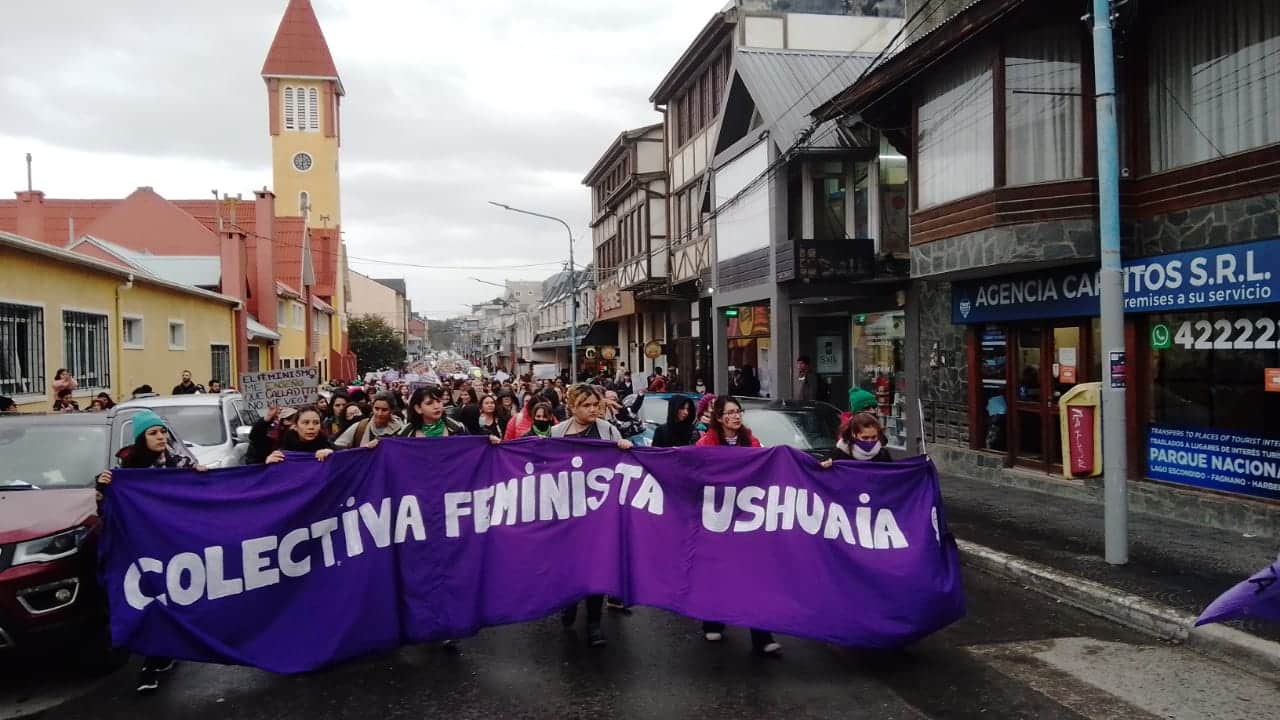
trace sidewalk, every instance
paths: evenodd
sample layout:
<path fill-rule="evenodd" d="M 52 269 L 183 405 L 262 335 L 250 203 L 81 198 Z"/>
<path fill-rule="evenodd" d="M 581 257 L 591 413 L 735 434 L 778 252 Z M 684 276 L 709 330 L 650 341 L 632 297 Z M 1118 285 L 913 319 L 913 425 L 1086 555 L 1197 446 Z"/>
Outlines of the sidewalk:
<path fill-rule="evenodd" d="M 1229 532 L 1136 513 L 1129 514 L 1130 562 L 1124 566 L 1109 566 L 1103 559 L 1103 507 L 1098 504 L 948 475 L 940 479 L 949 523 L 957 539 L 1034 563 L 1065 576 L 1063 586 L 1076 577 L 1106 586 L 1097 590 L 1120 599 L 1129 595 L 1147 601 L 1152 608 L 1168 607 L 1170 616 L 1198 615 L 1215 597 L 1274 561 L 1280 548 L 1280 541 L 1268 538 L 1253 538 Z M 1280 625 L 1257 620 L 1228 624 L 1262 640 L 1280 641 Z M 965 560 L 980 567 L 993 564 L 981 552 L 966 548 Z"/>

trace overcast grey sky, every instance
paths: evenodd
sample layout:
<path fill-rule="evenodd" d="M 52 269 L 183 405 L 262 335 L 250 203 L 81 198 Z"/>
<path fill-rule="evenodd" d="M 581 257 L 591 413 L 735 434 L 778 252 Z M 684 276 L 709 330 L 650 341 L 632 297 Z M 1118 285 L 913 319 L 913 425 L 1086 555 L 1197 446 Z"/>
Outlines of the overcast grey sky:
<path fill-rule="evenodd" d="M 493 297 L 498 289 L 469 280 L 539 279 L 554 272 L 554 266 L 504 270 L 493 266 L 565 261 L 568 241 L 560 226 L 498 210 L 485 203 L 491 199 L 564 217 L 580 236 L 578 262 L 590 257 L 589 198 L 580 180 L 619 131 L 659 121 L 647 99 L 654 86 L 724 0 L 651 0 L 642 3 L 605 0 L 312 0 L 343 80 L 342 211 L 350 256 L 429 265 L 484 265 L 484 271 L 426 270 L 352 260 L 351 267 L 372 276 L 405 276 L 415 308 L 437 318 L 466 310 L 461 305 Z M 168 198 L 205 198 L 213 190 L 246 194 L 271 182 L 265 87 L 259 72 L 287 0 L 224 0 L 215 3 L 163 0 L 45 0 L 7 3 L 0 27 L 0 98 L 0 192 L 25 189 L 25 152 L 35 155 L 35 186 L 51 197 L 121 197 L 147 184 Z"/>

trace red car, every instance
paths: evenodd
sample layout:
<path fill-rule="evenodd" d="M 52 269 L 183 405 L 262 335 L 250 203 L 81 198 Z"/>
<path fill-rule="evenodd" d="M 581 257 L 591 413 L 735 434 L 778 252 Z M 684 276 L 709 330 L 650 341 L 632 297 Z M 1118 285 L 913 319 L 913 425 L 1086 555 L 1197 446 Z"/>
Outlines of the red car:
<path fill-rule="evenodd" d="M 122 663 L 128 654 L 111 649 L 104 594 L 97 580 L 96 542 L 99 526 L 95 496 L 95 477 L 104 469 L 115 466 L 114 453 L 132 438 L 129 419 L 138 409 L 128 412 L 0 415 L 0 662 L 9 658 L 75 654 L 84 665 L 106 669 Z M 176 437 L 172 442 L 171 452 L 190 454 Z"/>

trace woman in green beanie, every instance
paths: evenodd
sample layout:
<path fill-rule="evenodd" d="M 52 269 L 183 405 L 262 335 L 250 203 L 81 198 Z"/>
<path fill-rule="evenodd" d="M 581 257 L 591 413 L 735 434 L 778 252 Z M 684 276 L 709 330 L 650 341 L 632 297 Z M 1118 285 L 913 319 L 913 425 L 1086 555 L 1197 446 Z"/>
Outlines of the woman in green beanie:
<path fill-rule="evenodd" d="M 164 419 L 151 410 L 141 410 L 130 419 L 134 444 L 123 447 L 117 454 L 120 468 L 190 468 L 200 472 L 208 470 L 205 466 L 196 464 L 188 455 L 170 451 L 170 434 Z M 138 677 L 137 692 L 148 693 L 158 688 L 158 675 L 174 668 L 175 663 L 171 658 L 147 657 L 144 661 Z M 108 468 L 97 477 L 99 500 L 103 491 L 112 482 L 112 472 Z"/>

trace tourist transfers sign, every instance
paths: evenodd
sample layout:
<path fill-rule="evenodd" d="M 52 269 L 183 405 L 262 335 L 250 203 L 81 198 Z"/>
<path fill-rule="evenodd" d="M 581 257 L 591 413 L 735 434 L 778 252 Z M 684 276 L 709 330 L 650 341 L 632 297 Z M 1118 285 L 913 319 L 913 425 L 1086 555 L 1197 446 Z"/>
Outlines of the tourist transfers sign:
<path fill-rule="evenodd" d="M 1280 501 L 1280 440 L 1227 431 L 1151 425 L 1148 430 L 1147 476 L 1153 479 L 1225 492 L 1235 493 Z"/>
<path fill-rule="evenodd" d="M 1124 302 L 1126 312 L 1136 313 L 1177 311 L 1280 302 L 1280 238 L 1266 241 L 1131 260 L 1124 264 L 1125 283 Z M 952 317 L 954 324 L 965 324 L 1072 317 L 1097 317 L 1101 290 L 1097 268 L 1075 266 L 1013 276 L 955 282 L 952 291 Z"/>

